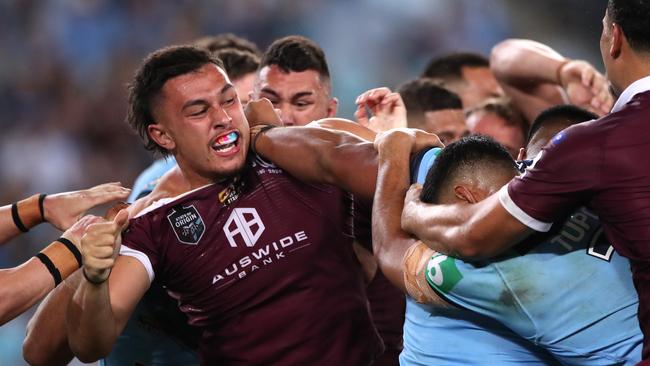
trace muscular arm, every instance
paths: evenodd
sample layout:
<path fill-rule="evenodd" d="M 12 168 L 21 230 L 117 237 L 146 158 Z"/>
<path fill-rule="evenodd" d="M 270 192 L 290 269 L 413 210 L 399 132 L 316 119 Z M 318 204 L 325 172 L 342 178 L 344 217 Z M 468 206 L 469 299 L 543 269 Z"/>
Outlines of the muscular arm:
<path fill-rule="evenodd" d="M 435 205 L 422 203 L 419 199 L 420 189 L 411 189 L 407 195 L 406 202 L 402 215 L 402 228 L 420 239 L 431 248 L 439 252 L 462 258 L 477 260 L 495 256 L 520 241 L 533 231 L 513 217 L 501 204 L 496 192 L 484 200 L 471 205 L 457 204 Z"/>
<path fill-rule="evenodd" d="M 310 181 L 335 185 L 365 200 L 371 200 L 374 192 L 377 170 L 377 155 L 371 143 L 349 133 L 316 127 L 292 127 L 288 128 L 278 127 L 265 132 L 256 139 L 256 151 L 263 157 L 272 161 L 280 167 L 300 179 Z"/>
<path fill-rule="evenodd" d="M 27 325 L 27 333 L 23 345 L 23 357 L 32 366 L 42 365 L 44 366 L 67 365 L 74 357 L 69 345 L 66 330 L 66 311 L 76 289 L 82 278 L 81 271 L 77 271 L 51 292 L 39 306 L 36 312 Z"/>
<path fill-rule="evenodd" d="M 54 280 L 44 265 L 37 258 L 32 258 L 20 266 L 13 268 L 0 270 L 0 325 L 8 322 L 28 309 L 49 292 L 54 286 Z"/>
<path fill-rule="evenodd" d="M 109 354 L 114 343 L 126 324 L 130 315 L 138 302 L 150 285 L 149 278 L 144 266 L 134 258 L 125 256 L 119 256 L 116 261 L 108 280 L 98 285 L 90 283 L 86 279 L 82 279 L 67 310 L 67 333 L 70 347 L 75 355 L 83 362 L 92 362 Z"/>
<path fill-rule="evenodd" d="M 409 235 L 400 228 L 400 218 L 403 207 L 404 197 L 409 186 L 409 160 L 412 146 L 405 141 L 399 141 L 399 136 L 391 142 L 386 139 L 379 145 L 377 187 L 374 197 L 372 215 L 372 236 L 373 250 L 379 266 L 386 277 L 394 285 L 419 302 L 424 302 L 444 306 L 448 306 L 446 302 L 436 295 L 434 291 L 427 285 L 424 272 L 427 262 L 435 252 L 420 244 L 417 239 Z"/>
<path fill-rule="evenodd" d="M 491 51 L 490 67 L 499 82 L 518 108 L 523 112 L 527 119 L 531 121 L 543 110 L 558 104 L 572 103 L 601 115 L 608 112 L 612 104 L 612 99 L 608 92 L 608 87 L 605 78 L 590 65 L 583 61 L 567 59 L 549 47 L 535 41 L 519 39 L 510 39 L 497 44 Z M 563 89 L 567 94 L 568 100 L 565 100 Z"/>

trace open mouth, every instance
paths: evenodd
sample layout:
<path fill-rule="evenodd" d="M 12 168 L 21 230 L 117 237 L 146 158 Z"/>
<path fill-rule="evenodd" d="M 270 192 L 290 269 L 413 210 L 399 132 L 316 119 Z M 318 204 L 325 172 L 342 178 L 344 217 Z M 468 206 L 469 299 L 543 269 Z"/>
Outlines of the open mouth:
<path fill-rule="evenodd" d="M 219 153 L 227 153 L 237 148 L 239 141 L 239 134 L 236 130 L 229 133 L 218 137 L 217 137 L 215 141 L 212 146 L 212 149 Z"/>

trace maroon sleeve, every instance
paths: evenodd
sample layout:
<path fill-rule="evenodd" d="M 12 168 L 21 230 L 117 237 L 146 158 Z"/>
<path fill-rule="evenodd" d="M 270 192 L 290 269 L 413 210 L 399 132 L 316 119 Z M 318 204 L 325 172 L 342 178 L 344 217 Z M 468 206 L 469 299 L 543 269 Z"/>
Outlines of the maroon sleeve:
<path fill-rule="evenodd" d="M 573 126 L 557 134 L 543 151 L 536 157 L 534 166 L 526 171 L 522 176 L 514 178 L 508 185 L 506 189 L 502 189 L 499 194 L 500 201 L 504 208 L 520 221 L 531 228 L 538 231 L 548 231 L 552 222 L 560 218 L 575 206 L 585 203 L 591 196 L 600 179 L 601 166 L 603 162 L 605 150 L 599 141 L 601 137 L 596 137 L 585 124 Z"/>
<path fill-rule="evenodd" d="M 125 255 L 133 257 L 142 263 L 148 273 L 151 281 L 153 279 L 159 263 L 158 258 L 158 246 L 154 244 L 151 234 L 151 215 L 144 215 L 131 220 L 127 231 L 123 233 L 122 242 L 122 246 L 120 249 L 120 255 Z"/>

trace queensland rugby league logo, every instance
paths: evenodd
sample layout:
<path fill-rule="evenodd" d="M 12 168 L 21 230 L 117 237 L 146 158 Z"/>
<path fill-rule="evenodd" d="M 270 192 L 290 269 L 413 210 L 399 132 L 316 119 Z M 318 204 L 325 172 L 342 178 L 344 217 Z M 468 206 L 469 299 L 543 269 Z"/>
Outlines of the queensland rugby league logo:
<path fill-rule="evenodd" d="M 178 205 L 172 208 L 172 210 L 167 217 L 179 242 L 190 245 L 197 245 L 205 231 L 205 225 L 201 216 L 194 206 L 195 205 L 185 206 Z"/>

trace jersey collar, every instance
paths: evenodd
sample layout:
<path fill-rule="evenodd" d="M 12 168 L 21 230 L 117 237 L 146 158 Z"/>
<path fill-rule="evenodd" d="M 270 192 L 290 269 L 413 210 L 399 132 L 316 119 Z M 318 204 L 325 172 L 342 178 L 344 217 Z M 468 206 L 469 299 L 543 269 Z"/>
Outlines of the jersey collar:
<path fill-rule="evenodd" d="M 650 90 L 650 76 L 647 76 L 638 80 L 637 80 L 628 86 L 621 94 L 612 109 L 611 113 L 617 112 L 623 108 L 635 95 L 646 91 Z"/>

